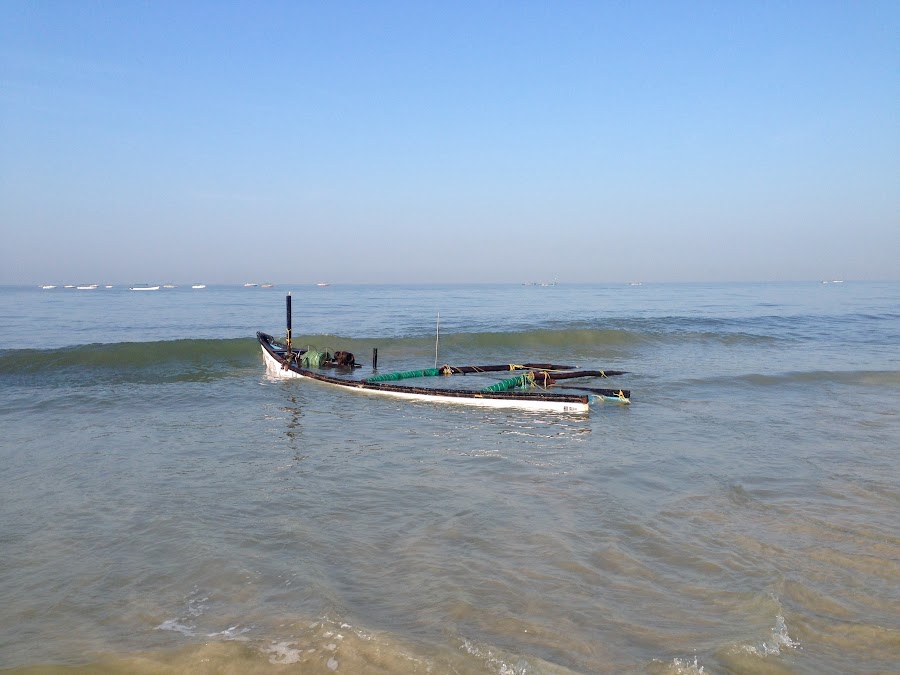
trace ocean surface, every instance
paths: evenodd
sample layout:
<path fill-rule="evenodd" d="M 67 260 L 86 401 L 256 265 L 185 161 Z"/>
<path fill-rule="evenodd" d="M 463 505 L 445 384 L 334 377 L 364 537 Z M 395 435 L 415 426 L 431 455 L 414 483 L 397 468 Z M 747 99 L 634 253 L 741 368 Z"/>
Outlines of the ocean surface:
<path fill-rule="evenodd" d="M 582 673 L 839 673 L 900 672 L 900 283 L 380 286 L 177 287 L 152 292 L 0 287 L 0 669 L 25 672 Z M 377 347 L 379 370 L 536 361 L 630 371 L 602 385 L 632 389 L 632 405 L 598 404 L 587 414 L 527 413 L 398 401 L 332 389 L 313 382 L 267 380 L 255 331 L 284 335 L 285 293 L 292 290 L 294 344 L 352 351 L 366 372 Z"/>

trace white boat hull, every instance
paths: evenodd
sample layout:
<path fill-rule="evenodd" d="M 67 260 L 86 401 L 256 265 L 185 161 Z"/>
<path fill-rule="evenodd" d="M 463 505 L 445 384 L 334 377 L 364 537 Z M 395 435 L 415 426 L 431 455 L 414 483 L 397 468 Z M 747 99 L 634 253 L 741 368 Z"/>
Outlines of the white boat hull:
<path fill-rule="evenodd" d="M 437 394 L 427 394 L 377 389 L 356 388 L 313 379 L 291 370 L 284 370 L 282 366 L 265 348 L 261 348 L 268 377 L 275 379 L 303 379 L 347 390 L 351 390 L 361 393 L 411 400 L 490 408 L 503 408 L 572 413 L 589 413 L 589 403 L 549 401 L 537 399 L 532 400 L 444 396 Z"/>

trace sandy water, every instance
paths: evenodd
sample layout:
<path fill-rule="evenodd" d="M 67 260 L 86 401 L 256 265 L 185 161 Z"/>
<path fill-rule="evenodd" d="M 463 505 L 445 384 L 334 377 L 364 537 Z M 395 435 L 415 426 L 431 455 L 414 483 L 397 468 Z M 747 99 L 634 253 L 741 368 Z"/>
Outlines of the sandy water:
<path fill-rule="evenodd" d="M 576 286 L 294 287 L 294 334 L 313 345 L 351 349 L 364 364 L 377 346 L 381 371 L 433 365 L 436 313 L 441 314 L 440 361 L 457 364 L 544 360 L 632 371 L 614 383 L 632 389 L 632 406 L 599 405 L 588 415 L 537 414 L 398 402 L 327 389 L 313 383 L 268 381 L 253 333 L 283 331 L 284 291 L 229 287 L 134 294 L 122 289 L 75 290 L 0 288 L 0 668 L 132 671 L 473 672 L 891 672 L 900 668 L 900 549 L 897 456 L 900 439 L 900 284 L 838 284 Z"/>

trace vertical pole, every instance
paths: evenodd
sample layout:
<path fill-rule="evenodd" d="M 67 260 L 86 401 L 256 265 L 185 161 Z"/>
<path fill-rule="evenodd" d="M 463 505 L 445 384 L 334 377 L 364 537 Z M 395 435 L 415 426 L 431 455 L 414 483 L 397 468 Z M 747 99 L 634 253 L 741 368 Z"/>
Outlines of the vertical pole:
<path fill-rule="evenodd" d="M 373 371 L 377 371 L 377 364 L 378 352 L 377 348 L 373 348 L 372 361 L 372 367 Z"/>
<path fill-rule="evenodd" d="M 288 354 L 287 355 L 289 359 L 291 355 L 292 341 L 292 298 L 290 292 L 286 295 L 286 338 Z"/>

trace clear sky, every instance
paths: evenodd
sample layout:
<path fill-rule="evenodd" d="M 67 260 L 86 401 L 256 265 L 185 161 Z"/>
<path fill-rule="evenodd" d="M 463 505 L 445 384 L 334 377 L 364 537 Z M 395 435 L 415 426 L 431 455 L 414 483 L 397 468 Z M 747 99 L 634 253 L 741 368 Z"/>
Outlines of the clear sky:
<path fill-rule="evenodd" d="M 0 5 L 0 283 L 259 282 L 573 282 L 900 279 L 900 1 L 889 1 L 493 2 L 241 2 L 1 0 Z"/>

